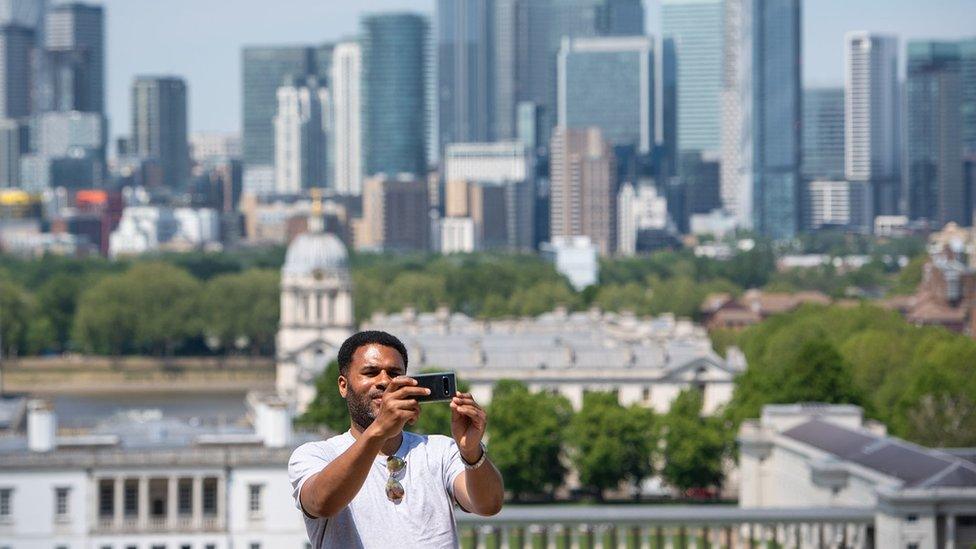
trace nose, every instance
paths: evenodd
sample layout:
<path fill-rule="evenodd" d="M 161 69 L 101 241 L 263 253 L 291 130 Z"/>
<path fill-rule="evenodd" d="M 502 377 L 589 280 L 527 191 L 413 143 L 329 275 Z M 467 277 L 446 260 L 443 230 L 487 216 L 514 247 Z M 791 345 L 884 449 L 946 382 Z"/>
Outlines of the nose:
<path fill-rule="evenodd" d="M 384 369 L 377 377 L 376 385 L 375 385 L 377 389 L 381 391 L 385 391 L 388 385 L 392 379 Z"/>

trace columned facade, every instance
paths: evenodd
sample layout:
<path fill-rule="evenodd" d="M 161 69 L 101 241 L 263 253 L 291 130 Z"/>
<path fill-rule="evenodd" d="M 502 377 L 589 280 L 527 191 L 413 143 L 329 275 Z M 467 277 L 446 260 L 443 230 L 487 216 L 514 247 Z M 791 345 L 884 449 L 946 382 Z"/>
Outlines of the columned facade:
<path fill-rule="evenodd" d="M 92 480 L 93 512 L 92 532 L 101 535 L 159 532 L 218 532 L 226 530 L 226 501 L 227 479 L 221 474 L 202 474 L 194 471 L 192 474 L 173 474 L 165 475 L 120 473 L 116 474 L 96 474 Z"/>

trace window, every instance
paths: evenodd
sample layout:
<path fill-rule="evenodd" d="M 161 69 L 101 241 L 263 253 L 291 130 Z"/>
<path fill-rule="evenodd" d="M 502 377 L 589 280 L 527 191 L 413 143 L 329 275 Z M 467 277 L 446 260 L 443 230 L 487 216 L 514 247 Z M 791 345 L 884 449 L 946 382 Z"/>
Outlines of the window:
<path fill-rule="evenodd" d="M 250 549 L 261 549 L 261 544 L 256 542 L 252 542 L 249 546 Z"/>
<path fill-rule="evenodd" d="M 192 549 L 191 546 L 192 545 L 186 544 L 182 545 L 181 544 L 181 549 Z"/>
<path fill-rule="evenodd" d="M 8 488 L 2 488 L 0 491 L 0 518 L 10 517 L 12 514 L 12 489 Z"/>
<path fill-rule="evenodd" d="M 178 514 L 181 515 L 188 516 L 192 514 L 192 479 L 179 479 L 178 484 L 178 492 L 177 496 L 178 504 Z"/>
<path fill-rule="evenodd" d="M 98 512 L 100 517 L 112 517 L 114 514 L 114 480 L 108 479 L 99 480 L 98 497 Z"/>
<path fill-rule="evenodd" d="M 910 514 L 906 516 L 906 522 L 910 523 L 914 523 L 918 521 L 918 515 L 914 514 Z"/>
<path fill-rule="evenodd" d="M 916 543 L 912 543 L 908 544 L 906 549 L 919 549 L 919 545 Z"/>
<path fill-rule="evenodd" d="M 248 508 L 252 516 L 253 515 L 260 515 L 262 511 L 261 504 L 262 485 L 258 484 L 252 484 L 248 486 Z"/>
<path fill-rule="evenodd" d="M 650 400 L 651 392 L 651 388 L 648 386 L 644 386 L 642 390 L 642 400 L 646 402 Z"/>
<path fill-rule="evenodd" d="M 138 481 L 134 479 L 130 480 L 126 480 L 124 484 L 123 498 L 124 510 L 124 514 L 127 516 L 136 516 L 138 513 Z"/>
<path fill-rule="evenodd" d="M 217 483 L 218 479 L 213 477 L 203 479 L 203 513 L 209 515 L 216 515 L 216 499 Z"/>
<path fill-rule="evenodd" d="M 205 547 L 205 549 L 216 549 L 216 545 L 214 544 L 207 544 Z"/>
<path fill-rule="evenodd" d="M 66 517 L 69 513 L 69 496 L 70 488 L 66 487 L 57 487 L 55 490 L 55 516 L 61 518 Z"/>

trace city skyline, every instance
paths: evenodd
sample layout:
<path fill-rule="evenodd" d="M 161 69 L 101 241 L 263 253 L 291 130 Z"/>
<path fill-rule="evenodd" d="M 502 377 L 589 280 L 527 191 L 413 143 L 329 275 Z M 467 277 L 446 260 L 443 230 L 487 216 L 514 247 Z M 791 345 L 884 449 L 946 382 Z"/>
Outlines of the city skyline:
<path fill-rule="evenodd" d="M 205 0 L 192 2 L 180 0 L 161 5 L 141 0 L 104 0 L 106 22 L 108 111 L 112 136 L 123 135 L 128 126 L 129 92 L 135 75 L 151 73 L 177 74 L 188 81 L 190 131 L 240 132 L 240 50 L 246 45 L 282 45 L 338 41 L 356 35 L 361 14 L 394 10 L 406 10 L 433 14 L 434 1 L 372 0 L 355 6 L 335 3 L 327 6 L 308 0 L 292 0 L 293 9 L 265 13 L 254 0 L 246 0 L 232 13 L 225 13 L 225 4 Z M 946 0 L 937 6 L 909 0 L 865 0 L 854 7 L 837 0 L 803 2 L 804 86 L 843 85 L 844 33 L 857 29 L 898 35 L 902 52 L 908 38 L 954 39 L 971 35 L 965 15 L 976 8 L 973 0 Z M 646 0 L 646 32 L 660 34 L 660 1 Z M 871 5 L 884 4 L 884 9 L 871 9 Z M 900 72 L 904 78 L 904 55 Z"/>

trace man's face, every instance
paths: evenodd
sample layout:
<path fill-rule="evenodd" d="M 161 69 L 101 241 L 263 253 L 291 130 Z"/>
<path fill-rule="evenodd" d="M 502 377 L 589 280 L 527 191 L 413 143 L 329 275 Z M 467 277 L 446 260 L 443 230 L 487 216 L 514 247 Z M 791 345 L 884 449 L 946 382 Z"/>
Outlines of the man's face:
<path fill-rule="evenodd" d="M 396 349 L 378 344 L 367 344 L 356 349 L 352 356 L 347 375 L 339 377 L 339 392 L 346 400 L 351 420 L 362 429 L 369 427 L 376 418 L 379 410 L 382 396 L 389 382 L 394 378 L 407 373 L 402 357 Z"/>

